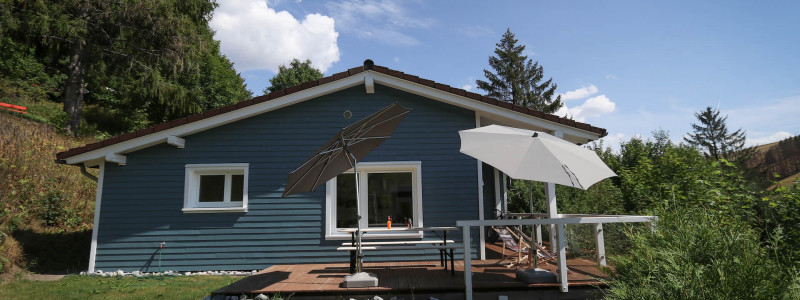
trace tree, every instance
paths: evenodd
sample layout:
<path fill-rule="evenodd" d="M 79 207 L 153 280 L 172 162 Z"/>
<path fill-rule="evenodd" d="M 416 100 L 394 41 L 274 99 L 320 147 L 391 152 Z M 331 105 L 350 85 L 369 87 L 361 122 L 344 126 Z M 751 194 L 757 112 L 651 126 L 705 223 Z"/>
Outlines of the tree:
<path fill-rule="evenodd" d="M 63 88 L 63 109 L 69 115 L 65 129 L 69 133 L 78 134 L 85 96 L 96 94 L 106 96 L 113 95 L 114 100 L 135 108 L 142 113 L 154 113 L 158 110 L 165 110 L 171 114 L 185 114 L 197 111 L 199 106 L 193 102 L 192 91 L 179 81 L 192 72 L 199 72 L 199 60 L 212 49 L 213 41 L 208 22 L 217 3 L 207 0 L 147 0 L 141 1 L 117 0 L 82 1 L 76 0 L 42 0 L 38 1 L 15 1 L 11 4 L 2 4 L 10 13 L 7 17 L 16 24 L 13 32 L 9 33 L 17 40 L 36 46 L 39 59 L 50 62 L 47 67 L 64 70 L 66 78 Z M 148 117 L 151 121 L 163 121 Z"/>
<path fill-rule="evenodd" d="M 514 34 L 508 28 L 500 42 L 496 45 L 495 56 L 489 56 L 489 65 L 495 72 L 484 69 L 484 75 L 488 81 L 476 80 L 477 87 L 487 92 L 487 96 L 547 113 L 553 113 L 563 106 L 560 95 L 553 98 L 557 86 L 551 78 L 544 82 L 540 83 L 544 77 L 543 68 L 538 62 L 534 62 L 524 55 L 525 45 L 517 45 L 518 40 L 514 38 Z"/>
<path fill-rule="evenodd" d="M 264 89 L 263 93 L 267 94 L 310 81 L 316 80 L 323 77 L 323 73 L 318 69 L 311 67 L 311 63 L 310 59 L 307 59 L 303 62 L 295 58 L 291 62 L 288 68 L 284 65 L 280 65 L 278 74 L 269 80 L 271 85 Z"/>
<path fill-rule="evenodd" d="M 718 160 L 722 158 L 733 160 L 741 156 L 736 154 L 744 149 L 746 134 L 741 128 L 729 134 L 726 124 L 727 116 L 721 117 L 718 109 L 714 109 L 707 107 L 704 111 L 695 113 L 695 117 L 700 121 L 700 124 L 691 124 L 695 133 L 690 133 L 688 137 L 684 137 L 684 141 L 692 146 L 700 148 L 705 151 L 706 156 Z"/>

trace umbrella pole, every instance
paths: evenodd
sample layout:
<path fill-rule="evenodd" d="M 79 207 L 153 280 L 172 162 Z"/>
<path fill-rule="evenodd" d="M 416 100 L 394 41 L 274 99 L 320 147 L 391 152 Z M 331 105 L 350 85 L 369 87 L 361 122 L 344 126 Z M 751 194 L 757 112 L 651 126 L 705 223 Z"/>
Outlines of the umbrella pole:
<path fill-rule="evenodd" d="M 340 136 L 340 140 L 343 147 L 346 152 L 353 162 L 352 164 L 354 171 L 356 192 L 357 220 L 357 229 L 356 233 L 357 237 L 357 252 L 356 273 L 362 272 L 363 266 L 363 255 L 361 247 L 362 241 L 361 225 L 360 202 L 360 182 L 357 167 L 357 160 L 354 155 L 349 149 L 346 142 L 344 141 L 342 136 Z"/>
<path fill-rule="evenodd" d="M 354 170 L 356 191 L 357 211 L 357 268 L 356 273 L 362 272 L 363 266 L 363 255 L 361 247 L 362 241 L 361 225 L 360 202 L 360 189 L 359 178 L 357 169 L 357 161 L 353 156 L 353 159 L 356 163 L 354 163 Z M 352 153 L 349 154 L 352 156 Z M 349 153 L 349 149 L 347 152 Z"/>

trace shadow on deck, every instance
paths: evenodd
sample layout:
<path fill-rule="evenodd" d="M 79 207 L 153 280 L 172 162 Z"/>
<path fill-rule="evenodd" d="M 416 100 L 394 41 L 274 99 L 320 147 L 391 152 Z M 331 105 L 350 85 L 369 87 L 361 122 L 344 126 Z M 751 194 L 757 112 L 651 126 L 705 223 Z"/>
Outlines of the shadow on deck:
<path fill-rule="evenodd" d="M 377 276 L 379 283 L 378 287 L 362 288 L 342 288 L 343 277 L 349 273 L 348 264 L 326 264 L 276 265 L 213 292 L 212 295 L 256 295 L 260 293 L 271 295 L 278 293 L 284 296 L 292 295 L 290 299 L 347 299 L 351 297 L 371 297 L 377 295 L 389 300 L 394 295 L 400 299 L 427 299 L 431 296 L 440 299 L 464 299 L 463 261 L 455 261 L 455 276 L 440 266 L 438 261 L 418 261 L 416 262 L 394 262 L 364 263 L 364 270 Z M 473 261 L 473 299 L 498 299 L 498 295 L 505 295 L 512 299 L 575 299 L 598 298 L 605 285 L 599 279 L 608 278 L 594 262 L 580 258 L 568 260 L 569 293 L 560 293 L 558 283 L 527 284 L 516 280 L 516 268 L 506 266 L 510 262 L 494 259 Z M 499 246 L 487 245 L 488 257 L 499 257 Z M 540 263 L 540 268 L 555 272 L 555 265 Z"/>

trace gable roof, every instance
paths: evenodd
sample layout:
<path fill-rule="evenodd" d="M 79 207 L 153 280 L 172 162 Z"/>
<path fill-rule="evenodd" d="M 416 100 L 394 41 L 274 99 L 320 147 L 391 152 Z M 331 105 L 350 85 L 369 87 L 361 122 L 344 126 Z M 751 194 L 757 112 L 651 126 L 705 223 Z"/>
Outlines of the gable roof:
<path fill-rule="evenodd" d="M 400 89 L 428 96 L 438 92 L 440 101 L 449 102 L 457 102 L 469 99 L 474 100 L 468 105 L 461 105 L 477 111 L 492 107 L 495 114 L 500 110 L 506 113 L 512 112 L 540 119 L 545 122 L 560 125 L 587 133 L 596 139 L 607 135 L 607 130 L 598 127 L 519 106 L 419 77 L 376 65 L 372 65 L 370 60 L 365 66 L 357 67 L 316 80 L 307 82 L 278 91 L 234 104 L 206 111 L 136 131 L 61 152 L 56 154 L 57 159 L 66 160 L 66 164 L 76 164 L 104 157 L 108 160 L 107 155 L 130 152 L 164 142 L 168 137 L 184 136 L 289 105 L 315 97 L 347 88 L 373 80 Z M 369 78 L 355 76 L 359 74 L 370 75 Z M 327 87 L 318 91 L 314 89 L 322 86 Z M 108 151 L 96 151 L 103 149 Z"/>

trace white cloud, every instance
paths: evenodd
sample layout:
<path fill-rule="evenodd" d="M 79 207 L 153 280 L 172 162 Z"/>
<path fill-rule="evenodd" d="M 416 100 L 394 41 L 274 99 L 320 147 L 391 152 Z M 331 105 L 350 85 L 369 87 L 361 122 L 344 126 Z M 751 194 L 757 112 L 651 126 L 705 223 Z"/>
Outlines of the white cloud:
<path fill-rule="evenodd" d="M 590 84 L 588 87 L 582 87 L 575 90 L 569 91 L 561 95 L 561 99 L 564 101 L 576 100 L 585 98 L 598 92 L 598 90 L 596 86 Z"/>
<path fill-rule="evenodd" d="M 761 137 L 753 138 L 748 137 L 746 141 L 746 146 L 752 146 L 763 145 L 771 143 L 780 141 L 793 136 L 790 132 L 780 131 L 767 136 L 761 135 L 755 135 Z"/>
<path fill-rule="evenodd" d="M 471 90 L 473 87 L 474 86 L 470 84 L 466 84 L 464 85 L 460 88 L 467 91 L 471 91 Z"/>
<path fill-rule="evenodd" d="M 209 25 L 216 31 L 214 38 L 221 41 L 221 51 L 232 60 L 239 71 L 267 69 L 277 74 L 279 64 L 286 65 L 294 58 L 311 60 L 313 66 L 324 72 L 340 59 L 340 52 L 337 44 L 338 34 L 334 27 L 334 19 L 320 14 L 310 14 L 300 21 L 286 11 L 276 11 L 268 6 L 267 2 L 258 0 L 221 0 L 219 6 L 214 12 L 214 16 Z"/>
<path fill-rule="evenodd" d="M 557 115 L 570 117 L 579 122 L 584 122 L 588 119 L 595 118 L 615 111 L 616 107 L 616 104 L 608 99 L 604 94 L 588 99 L 581 105 L 569 108 L 565 105 L 555 114 Z"/>
<path fill-rule="evenodd" d="M 607 79 L 612 80 L 618 78 L 614 75 L 612 74 L 608 74 L 604 77 Z"/>
<path fill-rule="evenodd" d="M 409 12 L 402 4 L 408 3 L 394 0 L 380 0 L 376 1 L 356 0 L 354 1 L 339 1 L 326 3 L 329 12 L 336 21 L 338 30 L 362 39 L 373 39 L 389 45 L 396 45 L 411 46 L 421 44 L 416 38 L 401 31 L 408 29 L 426 29 L 437 23 L 432 19 L 415 17 L 419 12 Z"/>
<path fill-rule="evenodd" d="M 472 26 L 466 25 L 459 28 L 458 31 L 466 36 L 470 38 L 476 38 L 489 35 L 489 36 L 494 35 L 493 31 L 486 27 L 485 27 L 477 25 Z"/>

